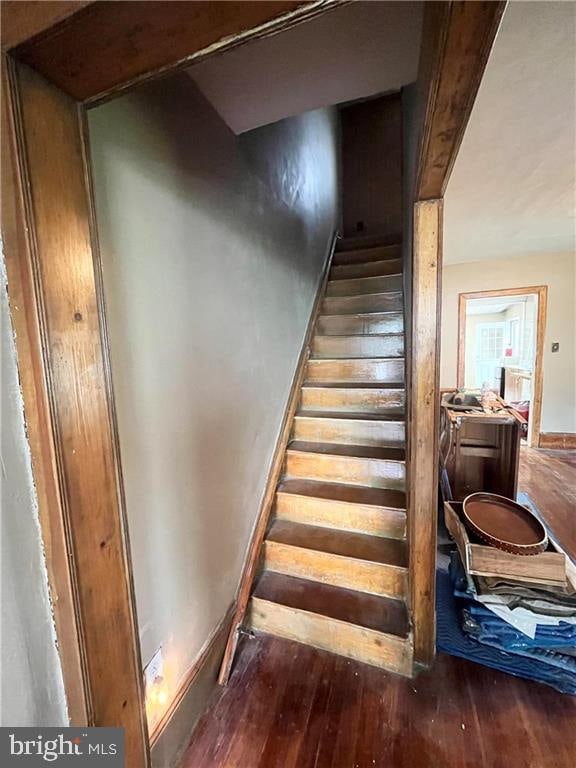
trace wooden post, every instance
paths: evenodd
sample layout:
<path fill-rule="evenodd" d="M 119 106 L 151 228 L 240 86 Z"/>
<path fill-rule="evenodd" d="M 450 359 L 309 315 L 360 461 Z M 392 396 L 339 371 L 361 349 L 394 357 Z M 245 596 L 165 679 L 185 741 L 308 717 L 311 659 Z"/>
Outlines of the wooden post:
<path fill-rule="evenodd" d="M 439 380 L 440 340 L 442 219 L 443 211 L 442 199 L 415 203 L 414 210 L 412 296 L 412 341 L 411 372 L 412 392 L 410 407 L 411 440 L 410 444 L 408 529 L 410 553 L 410 593 L 414 633 L 414 662 L 428 667 L 433 660 L 435 652 L 435 577 L 438 486 Z"/>

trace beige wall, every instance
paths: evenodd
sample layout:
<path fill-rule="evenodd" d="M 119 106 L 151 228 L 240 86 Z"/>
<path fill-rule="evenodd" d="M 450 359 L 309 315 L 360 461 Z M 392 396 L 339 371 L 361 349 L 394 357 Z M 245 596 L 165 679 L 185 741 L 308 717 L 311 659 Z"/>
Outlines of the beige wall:
<path fill-rule="evenodd" d="M 26 438 L 22 396 L 20 389 L 13 332 L 10 319 L 3 261 L 0 265 L 1 393 L 0 488 L 1 505 L 0 526 L 0 584 L 1 588 L 0 613 L 0 727 L 30 726 L 68 726 L 67 707 L 48 586 L 48 580 L 39 522 L 37 501 L 32 474 L 30 449 Z"/>
<path fill-rule="evenodd" d="M 134 93 L 92 110 L 89 115 L 97 210 L 120 437 L 143 660 L 145 665 L 161 644 L 166 658 L 165 676 L 172 694 L 233 600 L 263 490 L 321 270 L 338 216 L 338 131 L 335 111 L 319 110 L 236 137 L 206 101 L 188 76 L 182 75 L 145 86 Z"/>
<path fill-rule="evenodd" d="M 541 432 L 576 432 L 576 357 L 575 350 L 576 256 L 570 253 L 534 255 L 518 258 L 446 265 L 443 270 L 443 284 L 441 352 L 441 386 L 450 387 L 456 385 L 458 330 L 458 294 L 465 292 L 548 285 L 548 311 L 544 350 L 543 379 L 544 377 Z M 560 342 L 560 352 L 551 353 L 552 342 Z"/>

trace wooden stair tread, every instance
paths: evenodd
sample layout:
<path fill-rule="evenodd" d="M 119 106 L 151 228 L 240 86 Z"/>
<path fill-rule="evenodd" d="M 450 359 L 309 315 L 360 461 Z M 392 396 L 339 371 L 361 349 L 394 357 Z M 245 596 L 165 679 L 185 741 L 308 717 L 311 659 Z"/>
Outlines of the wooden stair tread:
<path fill-rule="evenodd" d="M 291 441 L 288 446 L 287 452 L 296 452 L 311 453 L 358 458 L 373 459 L 393 461 L 405 461 L 405 448 L 385 446 L 377 447 L 357 445 L 326 443 L 315 443 L 299 441 Z"/>
<path fill-rule="evenodd" d="M 385 258 L 400 258 L 403 256 L 401 243 L 396 238 L 392 239 L 389 238 L 380 242 L 375 237 L 370 240 L 360 239 L 341 241 L 336 248 L 333 259 L 332 264 L 337 265 L 360 263 L 365 263 L 372 260 L 381 260 Z"/>
<path fill-rule="evenodd" d="M 372 362 L 377 363 L 388 361 L 396 365 L 400 361 L 404 361 L 404 356 L 373 357 L 358 358 L 352 357 L 335 358 L 309 359 L 309 363 L 317 365 L 330 363 L 334 363 L 340 365 L 347 363 L 355 364 L 359 367 L 366 365 Z M 397 382 L 394 386 L 398 386 Z"/>
<path fill-rule="evenodd" d="M 307 385 L 300 388 L 300 411 L 320 415 L 324 413 L 332 414 L 336 417 L 348 414 L 353 418 L 357 415 L 365 414 L 376 417 L 381 416 L 387 419 L 405 420 L 406 395 L 403 389 L 396 388 L 368 387 L 315 387 Z"/>
<path fill-rule="evenodd" d="M 404 638 L 408 637 L 409 627 L 406 605 L 400 600 L 373 595 L 267 571 L 263 571 L 253 592 L 253 597 L 286 606 L 294 609 L 324 616 L 354 625 Z"/>
<path fill-rule="evenodd" d="M 380 389 L 394 391 L 405 392 L 405 387 L 397 383 L 375 382 L 341 382 L 330 381 L 326 382 L 304 382 L 302 389 L 314 389 L 333 388 L 346 390 L 347 389 Z"/>
<path fill-rule="evenodd" d="M 356 235 L 338 238 L 335 249 L 335 256 L 344 253 L 355 252 L 361 250 L 369 250 L 379 248 L 399 248 L 402 244 L 402 240 L 401 236 L 379 235 Z"/>
<path fill-rule="evenodd" d="M 394 291 L 401 292 L 402 286 L 402 273 L 396 273 L 382 276 L 375 276 L 329 280 L 326 289 L 326 297 L 346 297 L 366 295 L 370 295 L 390 291 Z"/>
<path fill-rule="evenodd" d="M 390 508 L 404 511 L 406 507 L 406 498 L 404 492 L 396 490 L 375 488 L 371 487 L 318 481 L 304 479 L 286 478 L 279 483 L 277 489 L 278 493 L 298 495 L 349 503 Z"/>
<path fill-rule="evenodd" d="M 321 315 L 352 314 L 354 315 L 374 312 L 393 311 L 401 312 L 403 305 L 403 295 L 401 290 L 382 290 L 375 293 L 344 296 L 325 296 L 322 301 L 321 310 Z"/>
<path fill-rule="evenodd" d="M 402 316 L 402 312 L 399 310 L 380 310 L 382 311 L 374 310 L 376 311 L 358 312 L 351 316 L 353 317 L 362 318 L 368 318 L 392 316 L 398 315 Z M 319 314 L 317 319 L 332 318 L 330 317 L 339 318 L 340 316 L 339 314 L 333 315 Z M 399 291 L 391 291 L 386 293 L 402 293 Z"/>
<path fill-rule="evenodd" d="M 323 314 L 318 316 L 315 330 L 317 335 L 360 335 L 369 336 L 389 333 L 394 334 L 404 332 L 404 317 L 403 312 L 396 310 L 388 310 L 380 312 L 361 312 L 354 314 Z"/>
<path fill-rule="evenodd" d="M 393 332 L 389 333 L 376 333 L 372 334 L 354 333 L 345 333 L 331 334 L 315 333 L 313 338 L 331 339 L 329 340 L 338 339 L 369 339 L 369 340 L 381 338 L 387 339 L 391 337 L 398 337 L 402 338 L 405 334 L 402 332 Z"/>
<path fill-rule="evenodd" d="M 394 566 L 406 569 L 408 563 L 406 542 L 395 539 L 384 538 L 358 533 L 323 527 L 280 520 L 275 520 L 267 535 L 269 541 L 349 558 Z"/>
<path fill-rule="evenodd" d="M 386 359 L 404 356 L 404 333 L 364 334 L 326 334 L 316 333 L 313 338 L 310 347 L 311 359 L 340 359 L 344 360 L 357 359 Z"/>
<path fill-rule="evenodd" d="M 309 358 L 306 368 L 305 377 L 305 383 L 320 385 L 326 382 L 335 382 L 343 386 L 351 382 L 362 383 L 373 382 L 381 385 L 394 382 L 397 387 L 405 387 L 405 358 L 401 356 L 373 358 L 375 357 L 353 358 L 348 357 L 336 358 Z"/>
<path fill-rule="evenodd" d="M 374 233 L 372 234 L 357 234 L 339 237 L 337 240 L 335 250 L 337 252 L 349 250 L 355 250 L 364 248 L 376 247 L 399 246 L 402 242 L 402 238 L 401 233 L 393 234 Z"/>
<path fill-rule="evenodd" d="M 330 280 L 352 279 L 354 278 L 374 276 L 385 276 L 391 274 L 400 274 L 403 266 L 401 257 L 389 257 L 386 258 L 370 260 L 363 262 L 357 262 L 350 264 L 334 264 L 331 269 L 330 274 Z"/>
<path fill-rule="evenodd" d="M 346 420 L 389 422 L 404 422 L 403 411 L 400 409 L 390 412 L 381 413 L 340 411 L 324 411 L 304 410 L 297 412 L 295 418 L 341 419 Z"/>

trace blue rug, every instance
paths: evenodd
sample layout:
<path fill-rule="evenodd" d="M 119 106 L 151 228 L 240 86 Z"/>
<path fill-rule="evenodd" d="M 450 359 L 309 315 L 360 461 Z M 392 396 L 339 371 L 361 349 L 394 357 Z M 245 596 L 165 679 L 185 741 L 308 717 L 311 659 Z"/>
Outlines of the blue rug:
<path fill-rule="evenodd" d="M 576 695 L 576 657 L 557 654 L 553 651 L 540 649 L 525 649 L 521 652 L 510 653 L 499 648 L 476 641 L 461 629 L 461 613 L 467 602 L 454 596 L 454 587 L 447 568 L 446 559 L 442 558 L 437 568 L 436 602 L 437 614 L 437 651 L 459 657 L 519 677 L 547 684 L 563 693 Z M 518 502 L 527 505 L 541 520 L 541 516 L 531 499 L 522 493 L 518 495 Z"/>

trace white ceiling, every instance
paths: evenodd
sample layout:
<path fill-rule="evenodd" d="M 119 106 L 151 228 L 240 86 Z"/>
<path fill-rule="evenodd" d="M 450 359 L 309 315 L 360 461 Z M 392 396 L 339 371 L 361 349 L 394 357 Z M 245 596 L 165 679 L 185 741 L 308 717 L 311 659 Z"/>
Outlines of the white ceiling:
<path fill-rule="evenodd" d="M 513 298 L 493 297 L 489 297 L 474 299 L 468 299 L 466 302 L 466 315 L 472 315 L 495 314 L 502 313 L 514 306 L 520 304 L 526 304 L 530 303 L 534 300 L 534 296 L 514 296 Z"/>
<path fill-rule="evenodd" d="M 239 133 L 313 109 L 366 97 L 396 89 L 416 79 L 420 41 L 422 6 L 421 2 L 383 2 L 365 1 L 352 3 L 330 11 L 309 22 L 298 25 L 285 32 L 248 43 L 223 54 L 214 56 L 192 67 L 188 72 L 206 97 L 233 131 Z"/>
<path fill-rule="evenodd" d="M 557 253 L 575 250 L 576 164 L 576 2 L 513 2 L 508 5 L 445 196 L 444 261 L 449 264 L 519 256 L 538 253 Z"/>

